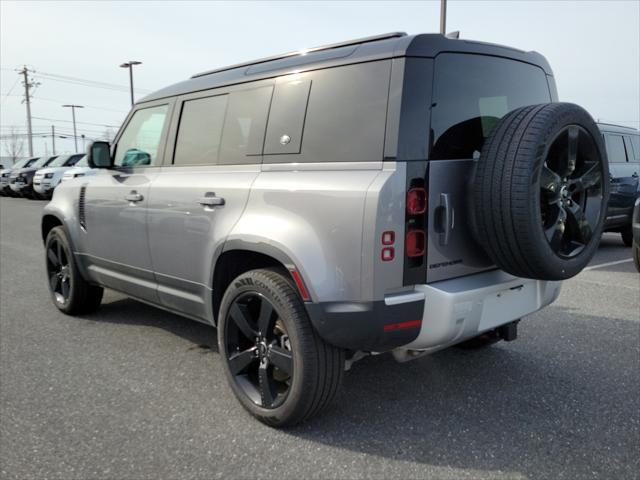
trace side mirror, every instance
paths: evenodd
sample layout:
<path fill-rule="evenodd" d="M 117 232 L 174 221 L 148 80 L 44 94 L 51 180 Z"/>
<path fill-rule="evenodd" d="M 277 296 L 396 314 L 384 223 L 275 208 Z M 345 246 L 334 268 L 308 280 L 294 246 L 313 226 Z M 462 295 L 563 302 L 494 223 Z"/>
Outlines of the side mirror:
<path fill-rule="evenodd" d="M 92 168 L 112 168 L 112 162 L 109 143 L 102 141 L 95 141 L 90 145 L 87 159 L 88 165 Z"/>

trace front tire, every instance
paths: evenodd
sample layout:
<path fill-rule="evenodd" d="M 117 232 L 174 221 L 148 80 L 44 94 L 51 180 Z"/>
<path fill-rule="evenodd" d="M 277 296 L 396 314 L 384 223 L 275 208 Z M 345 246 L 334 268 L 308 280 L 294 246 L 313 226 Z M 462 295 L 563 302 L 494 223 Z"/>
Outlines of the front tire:
<path fill-rule="evenodd" d="M 232 281 L 222 299 L 218 323 L 218 342 L 226 376 L 234 393 L 245 409 L 262 422 L 275 427 L 291 426 L 315 415 L 331 403 L 338 391 L 344 372 L 344 351 L 325 343 L 313 328 L 298 293 L 285 276 L 273 270 L 252 270 L 241 275 Z"/>
<path fill-rule="evenodd" d="M 633 233 L 632 226 L 628 225 L 620 230 L 622 240 L 625 246 L 630 247 L 633 245 Z"/>
<path fill-rule="evenodd" d="M 78 270 L 67 235 L 63 227 L 59 226 L 50 230 L 45 242 L 45 258 L 48 284 L 52 299 L 57 308 L 68 315 L 74 315 L 93 312 L 99 308 L 103 294 L 103 288 L 92 285 L 85 281 Z"/>

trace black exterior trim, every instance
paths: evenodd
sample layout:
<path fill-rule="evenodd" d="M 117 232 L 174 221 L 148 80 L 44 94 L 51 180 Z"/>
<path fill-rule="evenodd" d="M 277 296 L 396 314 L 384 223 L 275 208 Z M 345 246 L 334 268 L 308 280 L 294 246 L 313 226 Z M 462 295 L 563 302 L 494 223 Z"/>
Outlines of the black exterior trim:
<path fill-rule="evenodd" d="M 362 302 L 341 302 L 307 303 L 305 306 L 313 325 L 321 337 L 327 342 L 337 347 L 355 351 L 359 350 L 380 352 L 389 350 L 409 343 L 417 337 L 420 331 L 419 325 L 385 331 L 384 326 L 417 320 L 422 320 L 424 308 L 424 300 L 411 302 L 394 305 L 386 305 L 384 301 Z"/>

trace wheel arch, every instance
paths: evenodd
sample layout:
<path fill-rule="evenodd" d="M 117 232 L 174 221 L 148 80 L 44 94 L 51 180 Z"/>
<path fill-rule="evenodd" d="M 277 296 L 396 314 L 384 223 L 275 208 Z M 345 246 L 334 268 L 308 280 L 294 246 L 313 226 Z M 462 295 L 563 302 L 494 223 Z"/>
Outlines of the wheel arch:
<path fill-rule="evenodd" d="M 63 221 L 56 215 L 49 213 L 45 213 L 41 220 L 41 233 L 43 242 L 45 242 L 48 235 L 50 231 L 54 228 L 58 226 L 64 226 Z"/>
<path fill-rule="evenodd" d="M 268 268 L 278 270 L 293 286 L 303 296 L 300 287 L 293 275 L 297 273 L 302 282 L 303 288 L 307 288 L 302 274 L 288 255 L 275 247 L 267 244 L 255 244 L 239 240 L 227 241 L 220 255 L 215 260 L 212 271 L 211 283 L 213 287 L 212 298 L 212 313 L 214 324 L 217 324 L 217 316 L 222 298 L 227 288 L 233 279 L 245 272 L 256 269 Z"/>

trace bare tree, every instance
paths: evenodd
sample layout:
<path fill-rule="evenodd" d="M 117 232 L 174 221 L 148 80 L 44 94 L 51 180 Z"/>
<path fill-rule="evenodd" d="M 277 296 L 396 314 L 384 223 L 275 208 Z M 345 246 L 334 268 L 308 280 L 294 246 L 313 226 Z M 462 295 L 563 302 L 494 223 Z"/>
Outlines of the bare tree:
<path fill-rule="evenodd" d="M 19 134 L 13 126 L 7 135 L 3 135 L 4 144 L 4 148 L 5 152 L 10 159 L 14 163 L 23 156 L 24 150 L 24 136 Z"/>

